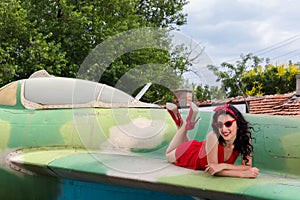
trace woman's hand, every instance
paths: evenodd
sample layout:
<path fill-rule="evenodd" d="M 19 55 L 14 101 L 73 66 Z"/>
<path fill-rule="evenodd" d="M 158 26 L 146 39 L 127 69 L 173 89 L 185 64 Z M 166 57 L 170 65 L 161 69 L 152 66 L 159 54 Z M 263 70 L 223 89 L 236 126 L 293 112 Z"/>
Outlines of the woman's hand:
<path fill-rule="evenodd" d="M 249 169 L 244 171 L 244 177 L 247 178 L 256 178 L 259 172 L 259 169 L 255 167 L 253 167 Z"/>
<path fill-rule="evenodd" d="M 212 176 L 221 171 L 224 169 L 222 164 L 214 163 L 213 163 L 206 165 L 205 173 L 206 172 L 210 173 L 211 176 L 212 174 Z"/>

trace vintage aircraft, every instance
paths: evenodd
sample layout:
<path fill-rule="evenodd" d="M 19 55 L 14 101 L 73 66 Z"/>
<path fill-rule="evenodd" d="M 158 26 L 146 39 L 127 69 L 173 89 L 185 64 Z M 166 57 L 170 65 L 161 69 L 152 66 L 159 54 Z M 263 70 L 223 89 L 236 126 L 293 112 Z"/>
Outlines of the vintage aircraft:
<path fill-rule="evenodd" d="M 1 187 L 0 194 L 0 199 L 134 199 L 289 199 L 300 198 L 300 118 L 245 114 L 246 119 L 255 127 L 253 144 L 254 148 L 254 165 L 260 169 L 260 175 L 255 179 L 244 179 L 224 177 L 213 177 L 201 171 L 196 171 L 178 167 L 170 164 L 165 160 L 164 154 L 166 147 L 176 131 L 176 127 L 166 110 L 154 104 L 144 103 L 115 88 L 103 84 L 77 79 L 47 76 L 43 77 L 34 75 L 30 78 L 10 83 L 0 89 L 0 142 L 1 154 L 0 183 Z M 200 111 L 201 120 L 193 131 L 189 131 L 190 137 L 201 140 L 209 130 L 210 126 L 212 113 Z M 184 109 L 181 113 L 186 116 Z"/>

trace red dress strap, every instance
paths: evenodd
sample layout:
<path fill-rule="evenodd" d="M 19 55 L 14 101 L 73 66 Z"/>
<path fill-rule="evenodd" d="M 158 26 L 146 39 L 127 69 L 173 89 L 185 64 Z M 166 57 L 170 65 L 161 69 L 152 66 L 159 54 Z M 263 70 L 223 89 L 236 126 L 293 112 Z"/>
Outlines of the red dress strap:
<path fill-rule="evenodd" d="M 230 156 L 227 161 L 224 161 L 224 146 L 220 144 L 218 146 L 218 161 L 219 163 L 223 163 L 234 164 L 235 161 L 239 155 L 239 152 L 234 150 Z"/>
<path fill-rule="evenodd" d="M 224 146 L 219 143 L 218 146 L 218 163 L 224 163 Z"/>

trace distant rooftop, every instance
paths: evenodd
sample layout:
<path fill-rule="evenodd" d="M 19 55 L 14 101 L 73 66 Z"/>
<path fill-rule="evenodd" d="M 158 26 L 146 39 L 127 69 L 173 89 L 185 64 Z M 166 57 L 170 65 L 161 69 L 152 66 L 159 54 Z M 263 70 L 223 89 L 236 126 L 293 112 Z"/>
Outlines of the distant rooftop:
<path fill-rule="evenodd" d="M 215 104 L 233 103 L 237 103 L 248 102 L 249 104 L 248 112 L 252 114 L 263 114 L 276 115 L 293 116 L 300 117 L 300 97 L 298 97 L 293 93 L 289 93 L 285 94 L 281 94 L 269 95 L 254 97 L 248 97 L 244 98 L 242 97 L 237 97 L 223 100 L 215 101 L 198 101 L 195 103 L 199 106 L 207 106 Z"/>

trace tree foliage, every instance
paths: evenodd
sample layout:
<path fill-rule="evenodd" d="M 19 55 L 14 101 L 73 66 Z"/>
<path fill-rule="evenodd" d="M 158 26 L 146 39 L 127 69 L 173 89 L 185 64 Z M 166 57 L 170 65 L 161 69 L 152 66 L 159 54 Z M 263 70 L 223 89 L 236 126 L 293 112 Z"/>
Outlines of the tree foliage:
<path fill-rule="evenodd" d="M 268 58 L 264 67 L 261 63 L 265 60 L 262 58 L 260 58 L 251 54 L 245 56 L 241 55 L 241 60 L 237 61 L 236 64 L 222 63 L 220 68 L 212 65 L 208 66 L 209 70 L 213 70 L 214 74 L 218 77 L 217 81 L 220 81 L 225 92 L 227 97 L 231 97 L 242 96 L 246 95 L 249 96 L 257 96 L 273 94 L 281 94 L 295 91 L 296 87 L 296 80 L 295 75 L 300 74 L 300 69 L 299 65 L 294 64 L 291 62 L 286 65 L 279 65 L 279 66 L 270 64 Z"/>
<path fill-rule="evenodd" d="M 225 99 L 226 97 L 226 95 L 223 89 L 218 87 L 218 86 L 210 86 L 206 84 L 207 85 L 198 85 L 194 91 L 196 99 L 200 101 L 213 100 L 218 100 Z"/>
<path fill-rule="evenodd" d="M 222 63 L 220 68 L 217 67 L 213 65 L 208 65 L 208 69 L 212 70 L 217 77 L 217 81 L 221 81 L 222 87 L 228 97 L 233 97 L 243 95 L 245 84 L 243 84 L 241 78 L 244 73 L 248 70 L 253 68 L 257 68 L 259 64 L 264 60 L 255 56 L 251 55 L 253 54 L 249 54 L 245 56 L 241 55 L 241 60 L 237 61 L 236 64 L 227 63 L 227 62 Z"/>
<path fill-rule="evenodd" d="M 0 14 L 1 18 L 0 37 L 1 44 L 0 49 L 0 59 L 1 65 L 0 74 L 1 80 L 0 84 L 2 85 L 8 82 L 21 78 L 28 77 L 33 72 L 40 69 L 46 69 L 51 73 L 55 72 L 54 74 L 60 73 L 61 69 L 66 66 L 67 62 L 65 55 L 65 52 L 60 51 L 61 47 L 61 44 L 51 39 L 53 36 L 52 32 L 42 33 L 36 28 L 36 21 L 31 21 L 29 17 L 30 15 L 28 11 L 23 6 L 20 1 L 14 0 L 6 0 L 0 2 Z"/>
<path fill-rule="evenodd" d="M 182 25 L 186 23 L 186 14 L 183 13 L 183 7 L 187 4 L 187 0 L 169 0 L 171 1 L 159 0 L 155 1 L 149 0 L 101 0 L 97 1 L 89 0 L 43 0 L 39 1 L 35 0 L 2 0 L 0 3 L 0 15 L 1 19 L 0 36 L 0 61 L 1 65 L 0 74 L 0 84 L 1 86 L 11 81 L 28 77 L 32 73 L 40 69 L 45 69 L 51 74 L 58 76 L 75 77 L 82 63 L 87 56 L 97 45 L 114 36 L 125 31 L 148 27 L 166 28 L 168 30 L 178 29 Z M 161 63 L 170 70 L 176 73 L 185 69 L 186 62 L 183 62 L 182 56 L 174 55 L 174 52 L 151 49 L 143 49 L 136 51 L 127 53 L 114 60 L 99 81 L 113 86 L 125 73 L 131 70 L 138 65 L 149 63 Z M 167 36 L 163 36 L 161 42 L 168 42 Z M 180 72 L 177 77 L 180 84 Z M 124 48 L 120 45 L 113 48 Z"/>
<path fill-rule="evenodd" d="M 245 85 L 245 95 L 256 96 L 275 94 L 282 94 L 292 92 L 296 90 L 296 75 L 300 73 L 300 66 L 291 63 L 287 65 L 282 65 L 276 66 L 269 64 L 264 67 L 260 66 L 256 68 L 250 70 L 243 74 L 242 81 Z"/>

